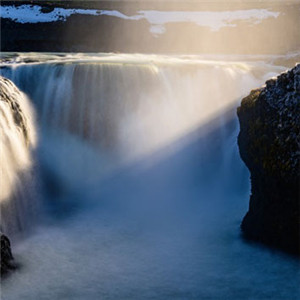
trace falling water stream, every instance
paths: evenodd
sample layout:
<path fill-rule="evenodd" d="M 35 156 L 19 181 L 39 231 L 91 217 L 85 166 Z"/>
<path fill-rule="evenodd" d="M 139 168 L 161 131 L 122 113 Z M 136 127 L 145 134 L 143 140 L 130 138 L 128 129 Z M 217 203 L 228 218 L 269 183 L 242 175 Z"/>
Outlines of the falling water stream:
<path fill-rule="evenodd" d="M 23 240 L 13 239 L 15 257 L 22 267 L 2 283 L 2 299 L 173 299 L 297 299 L 299 295 L 299 262 L 276 251 L 245 242 L 240 235 L 239 225 L 247 210 L 249 198 L 249 174 L 239 156 L 236 140 L 239 129 L 236 111 L 242 97 L 285 68 L 261 61 L 210 60 L 191 56 L 124 55 L 120 54 L 90 55 L 36 54 L 33 60 L 30 54 L 19 54 L 4 61 L 1 70 L 2 75 L 12 80 L 31 100 L 36 112 L 39 141 L 34 159 L 40 173 L 42 204 L 39 212 L 41 220 Z"/>
<path fill-rule="evenodd" d="M 16 86 L 9 80 L 0 77 L 0 88 L 1 92 L 0 99 L 0 174 L 0 202 L 1 224 L 0 230 L 8 234 L 23 231 L 30 222 L 29 219 L 34 216 L 34 209 L 37 205 L 37 196 L 34 192 L 33 167 L 33 163 L 31 150 L 35 148 L 37 142 L 36 137 L 35 115 L 29 100 L 24 93 L 20 92 Z"/>

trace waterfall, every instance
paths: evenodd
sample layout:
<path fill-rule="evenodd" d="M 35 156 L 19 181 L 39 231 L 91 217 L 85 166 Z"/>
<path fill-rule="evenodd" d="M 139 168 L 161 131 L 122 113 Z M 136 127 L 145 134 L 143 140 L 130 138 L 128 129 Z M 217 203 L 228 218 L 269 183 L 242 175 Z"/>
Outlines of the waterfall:
<path fill-rule="evenodd" d="M 166 61 L 156 56 L 144 56 L 133 61 L 134 55 L 124 58 L 120 55 L 115 55 L 112 61 L 104 61 L 98 58 L 93 61 L 83 61 L 80 57 L 68 62 L 61 61 L 48 63 L 17 65 L 13 68 L 6 67 L 1 73 L 13 80 L 20 88 L 30 95 L 38 111 L 39 121 L 44 129 L 51 130 L 58 130 L 70 133 L 90 142 L 101 149 L 105 149 L 117 154 L 124 159 L 133 159 L 153 152 L 164 147 L 213 119 L 235 105 L 242 95 L 246 95 L 249 90 L 260 84 L 267 68 L 265 65 L 260 66 L 254 63 L 226 63 L 215 61 L 208 62 L 195 60 L 193 65 L 189 60 L 172 58 Z M 259 75 L 254 77 L 253 70 Z"/>
<path fill-rule="evenodd" d="M 41 173 L 44 223 L 40 224 L 35 233 L 14 250 L 25 267 L 2 284 L 3 298 L 8 299 L 58 299 L 223 299 L 225 294 L 230 299 L 258 298 L 262 295 L 269 299 L 295 299 L 298 292 L 299 265 L 292 260 L 244 243 L 240 237 L 239 226 L 248 206 L 249 196 L 249 173 L 239 157 L 236 139 L 239 129 L 235 110 L 242 97 L 284 68 L 259 61 L 204 60 L 200 57 L 178 56 L 107 54 L 19 54 L 3 60 L 1 74 L 11 80 L 29 97 L 36 112 L 39 139 L 34 158 Z"/>
<path fill-rule="evenodd" d="M 0 145 L 1 149 L 0 164 L 1 169 L 0 194 L 1 220 L 1 230 L 8 233 L 17 231 L 24 228 L 30 218 L 28 215 L 32 209 L 34 201 L 32 198 L 30 186 L 32 182 L 30 171 L 32 164 L 31 150 L 36 146 L 36 133 L 33 110 L 27 97 L 21 92 L 17 88 L 10 80 L 0 77 L 0 91 L 1 95 L 0 108 L 0 124 L 1 136 Z"/>
<path fill-rule="evenodd" d="M 61 202 L 63 207 L 70 205 L 68 198 L 73 203 L 80 193 L 90 189 L 90 184 L 97 184 L 100 178 L 122 166 L 148 161 L 150 157 L 156 157 L 176 151 L 186 143 L 190 143 L 194 133 L 201 131 L 204 137 L 199 153 L 204 165 L 200 167 L 201 177 L 205 178 L 210 174 L 217 173 L 221 181 L 234 183 L 228 173 L 241 168 L 235 140 L 238 130 L 235 108 L 243 95 L 264 82 L 264 80 L 282 69 L 262 62 L 231 62 L 204 60 L 197 57 L 171 57 L 152 55 L 126 55 L 122 54 L 92 55 L 40 55 L 33 58 L 21 55 L 16 58 L 6 61 L 2 64 L 1 74 L 12 80 L 23 91 L 29 95 L 37 111 L 38 122 L 41 132 L 41 138 L 38 150 L 38 159 L 50 203 Z M 216 146 L 222 151 L 216 154 Z M 239 178 L 245 178 L 245 173 Z"/>

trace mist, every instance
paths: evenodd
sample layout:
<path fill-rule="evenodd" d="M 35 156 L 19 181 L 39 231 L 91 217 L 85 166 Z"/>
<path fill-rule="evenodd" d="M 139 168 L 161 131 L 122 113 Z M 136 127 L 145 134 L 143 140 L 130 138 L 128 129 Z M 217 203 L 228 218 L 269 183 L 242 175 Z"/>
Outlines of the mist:
<path fill-rule="evenodd" d="M 30 132 L 29 139 L 24 138 L 9 107 L 0 107 L 5 114 L 0 119 L 3 134 L 1 158 L 7 175 L 1 183 L 1 203 L 10 203 L 1 213 L 1 230 L 7 231 L 12 242 L 14 256 L 19 268 L 1 283 L 1 295 L 5 300 L 100 299 L 295 299 L 299 296 L 299 261 L 278 251 L 245 241 L 241 236 L 240 223 L 249 206 L 250 174 L 240 157 L 236 138 L 240 130 L 236 112 L 242 98 L 297 62 L 300 56 L 299 47 L 300 9 L 298 1 L 237 1 L 224 1 L 65 1 L 60 3 L 7 5 L 1 12 L 3 28 L 0 74 L 12 81 L 9 90 L 23 107 L 28 119 L 25 126 Z"/>
<path fill-rule="evenodd" d="M 43 221 L 25 241 L 15 247 L 16 256 L 24 266 L 16 275 L 2 282 L 5 299 L 15 299 L 21 296 L 26 299 L 36 299 L 43 293 L 43 299 L 64 298 L 80 299 L 84 298 L 159 299 L 164 298 L 181 299 L 187 295 L 192 299 L 207 298 L 213 293 L 216 300 L 226 293 L 235 298 L 264 293 L 269 297 L 276 294 L 279 299 L 298 292 L 297 285 L 293 285 L 298 270 L 293 260 L 276 253 L 261 250 L 250 245 L 246 247 L 239 237 L 239 222 L 248 205 L 249 174 L 239 157 L 236 140 L 239 129 L 235 113 L 235 108 L 243 94 L 284 69 L 267 63 L 209 61 L 194 57 L 175 57 L 167 59 L 158 55 L 115 55 L 61 55 L 36 58 L 37 62 L 3 69 L 2 74 L 11 79 L 30 96 L 37 112 L 39 128 L 38 163 L 43 184 L 44 204 L 40 214 Z M 275 284 L 266 290 L 265 270 L 258 270 L 262 262 L 268 269 L 268 277 L 274 282 L 285 280 L 290 283 L 284 289 Z M 285 261 L 286 269 L 282 270 L 281 260 Z M 12 280 L 19 288 L 13 289 Z M 26 60 L 26 54 L 18 59 Z"/>

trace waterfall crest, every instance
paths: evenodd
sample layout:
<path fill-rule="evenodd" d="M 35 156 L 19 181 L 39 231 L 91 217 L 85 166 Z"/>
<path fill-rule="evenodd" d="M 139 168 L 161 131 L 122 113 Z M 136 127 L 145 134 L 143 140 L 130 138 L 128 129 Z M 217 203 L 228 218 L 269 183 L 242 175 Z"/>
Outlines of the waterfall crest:
<path fill-rule="evenodd" d="M 15 68 L 6 68 L 2 72 L 30 95 L 39 113 L 39 121 L 44 129 L 57 130 L 70 133 L 90 142 L 95 146 L 117 153 L 124 158 L 133 159 L 153 152 L 164 147 L 213 119 L 230 107 L 234 106 L 240 97 L 261 83 L 269 67 L 263 64 L 233 62 L 228 64 L 221 61 L 209 61 L 171 58 L 165 59 L 159 56 L 117 55 L 111 57 L 92 57 L 91 61 L 78 57 L 73 60 L 65 58 L 53 58 L 54 62 L 47 62 L 19 65 Z"/>
<path fill-rule="evenodd" d="M 1 98 L 0 105 L 0 145 L 1 149 L 0 158 L 0 170 L 1 174 L 0 189 L 1 223 L 1 229 L 5 232 L 10 232 L 21 229 L 29 219 L 23 217 L 30 209 L 33 205 L 28 185 L 32 183 L 30 177 L 30 170 L 32 166 L 31 150 L 36 146 L 37 141 L 33 110 L 27 97 L 9 80 L 0 76 L 0 94 Z"/>
<path fill-rule="evenodd" d="M 263 83 L 265 79 L 281 71 L 281 67 L 272 66 L 264 62 L 240 61 L 204 60 L 199 57 L 180 57 L 149 55 L 102 54 L 96 55 L 36 55 L 34 60 L 24 54 L 20 54 L 20 62 L 11 57 L 9 63 L 3 63 L 1 71 L 4 76 L 11 79 L 22 91 L 29 95 L 37 112 L 38 123 L 41 134 L 37 158 L 42 167 L 43 179 L 50 205 L 58 202 L 66 213 L 65 207 L 72 206 L 81 193 L 90 190 L 90 184 L 98 186 L 100 179 L 124 167 L 148 161 L 151 166 L 153 161 L 180 149 L 185 142 L 189 143 L 193 133 L 199 130 L 208 132 L 214 127 L 214 138 L 203 139 L 199 152 L 199 157 L 205 166 L 209 160 L 214 161 L 213 165 L 220 169 L 216 173 L 222 177 L 222 181 L 230 181 L 227 172 L 232 169 L 233 160 L 238 169 L 240 162 L 235 147 L 227 145 L 235 145 L 238 127 L 235 114 L 235 107 L 243 95 Z M 198 169 L 204 179 L 208 173 L 213 174 L 212 168 L 204 166 Z M 214 155 L 217 143 L 223 151 Z"/>

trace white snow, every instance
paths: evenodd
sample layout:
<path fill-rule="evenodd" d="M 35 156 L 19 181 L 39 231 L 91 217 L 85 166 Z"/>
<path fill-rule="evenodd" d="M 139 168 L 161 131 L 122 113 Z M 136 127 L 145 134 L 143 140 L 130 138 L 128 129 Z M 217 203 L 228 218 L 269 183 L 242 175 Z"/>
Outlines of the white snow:
<path fill-rule="evenodd" d="M 52 22 L 60 20 L 65 21 L 68 17 L 74 14 L 96 15 L 100 13 L 96 10 L 88 9 L 74 9 L 54 8 L 54 10 L 48 13 L 43 13 L 41 10 L 42 7 L 37 5 L 23 5 L 19 6 L 2 6 L 0 10 L 0 14 L 1 18 L 6 18 L 11 19 L 19 23 L 29 23 Z"/>
<path fill-rule="evenodd" d="M 273 12 L 266 9 L 252 9 L 248 10 L 224 11 L 150 11 L 140 11 L 139 14 L 145 18 L 152 26 L 154 30 L 155 27 L 155 32 L 159 32 L 157 28 L 161 27 L 161 32 L 165 32 L 164 25 L 168 23 L 174 23 L 178 22 L 193 23 L 199 26 L 203 26 L 208 27 L 213 31 L 217 31 L 224 27 L 234 27 L 236 26 L 235 22 L 244 20 L 252 23 L 253 24 L 259 24 L 263 20 L 271 17 L 276 18 L 279 16 L 280 12 Z"/>
<path fill-rule="evenodd" d="M 154 35 L 163 34 L 165 31 L 165 25 L 169 23 L 193 23 L 199 26 L 204 26 L 209 28 L 213 31 L 218 31 L 224 27 L 235 27 L 238 21 L 245 21 L 251 24 L 259 24 L 264 20 L 270 18 L 277 18 L 281 13 L 265 9 L 257 9 L 226 11 L 166 11 L 144 10 L 139 11 L 134 15 L 128 16 L 116 10 L 75 9 L 56 8 L 52 11 L 48 13 L 41 12 L 41 7 L 37 5 L 23 5 L 19 6 L 1 6 L 0 13 L 1 18 L 7 18 L 20 23 L 54 22 L 59 20 L 64 21 L 73 14 L 90 15 L 104 15 L 111 16 L 127 20 L 137 20 L 146 19 L 151 25 L 150 30 Z"/>

